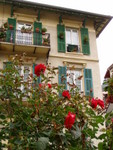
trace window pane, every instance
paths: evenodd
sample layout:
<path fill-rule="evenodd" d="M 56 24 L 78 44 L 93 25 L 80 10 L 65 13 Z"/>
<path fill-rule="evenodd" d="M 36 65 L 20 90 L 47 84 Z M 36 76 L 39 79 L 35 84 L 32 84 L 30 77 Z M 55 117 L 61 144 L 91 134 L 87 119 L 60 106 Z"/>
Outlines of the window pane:
<path fill-rule="evenodd" d="M 19 23 L 17 25 L 17 29 L 16 36 L 17 34 L 16 39 L 16 43 L 21 44 L 26 44 L 31 45 L 32 43 L 32 35 L 33 37 L 32 33 L 26 33 L 28 32 L 22 33 L 21 34 L 21 29 L 24 25 L 25 29 L 31 28 L 32 27 L 31 24 Z"/>
<path fill-rule="evenodd" d="M 75 83 L 76 85 L 79 89 L 81 92 L 81 80 L 80 80 L 77 78 L 81 76 L 81 71 L 77 71 L 76 69 L 75 74 Z"/>
<path fill-rule="evenodd" d="M 28 79 L 30 70 L 29 71 L 29 66 L 24 66 L 24 80 L 26 81 Z"/>
<path fill-rule="evenodd" d="M 81 76 L 81 71 L 79 70 L 68 70 L 67 72 L 68 76 L 67 77 L 67 82 L 70 84 L 67 84 L 67 89 L 70 91 L 72 87 L 70 86 L 74 84 L 79 88 L 80 92 L 81 90 L 81 80 L 80 80 L 77 78 Z"/>
<path fill-rule="evenodd" d="M 78 32 L 75 30 L 73 30 L 72 33 L 72 44 L 77 45 L 79 45 L 79 41 L 78 38 L 79 40 L 78 36 Z"/>
<path fill-rule="evenodd" d="M 66 32 L 66 44 L 71 44 L 71 31 L 67 29 Z"/>

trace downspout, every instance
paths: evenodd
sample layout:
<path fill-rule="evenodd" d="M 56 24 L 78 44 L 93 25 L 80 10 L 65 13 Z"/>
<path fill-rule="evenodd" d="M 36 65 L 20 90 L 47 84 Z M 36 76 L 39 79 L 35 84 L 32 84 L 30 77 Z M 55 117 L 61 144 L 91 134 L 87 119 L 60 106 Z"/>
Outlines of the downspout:
<path fill-rule="evenodd" d="M 46 65 L 48 65 L 48 62 L 50 50 L 49 48 L 46 58 Z"/>

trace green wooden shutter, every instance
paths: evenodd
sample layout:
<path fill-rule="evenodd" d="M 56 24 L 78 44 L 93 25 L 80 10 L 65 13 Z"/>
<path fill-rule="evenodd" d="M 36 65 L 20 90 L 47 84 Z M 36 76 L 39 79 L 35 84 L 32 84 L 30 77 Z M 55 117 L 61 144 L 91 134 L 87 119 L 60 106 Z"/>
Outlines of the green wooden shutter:
<path fill-rule="evenodd" d="M 58 48 L 58 52 L 62 52 L 65 53 L 66 48 L 65 45 L 65 26 L 63 25 L 58 24 L 57 27 L 57 36 Z M 61 39 L 59 36 L 62 31 L 64 34 L 64 38 Z"/>
<path fill-rule="evenodd" d="M 34 22 L 34 36 L 33 37 L 34 45 L 42 45 L 42 32 L 41 34 L 42 27 L 42 23 L 40 22 Z M 39 28 L 39 33 L 36 33 L 36 28 Z"/>
<path fill-rule="evenodd" d="M 83 54 L 88 55 L 90 54 L 90 49 L 89 42 L 89 38 L 88 29 L 86 28 L 81 28 L 81 38 L 82 46 L 82 50 Z"/>
<path fill-rule="evenodd" d="M 89 96 L 89 95 L 93 97 L 93 90 L 92 77 L 92 70 L 90 69 L 84 69 L 84 75 L 85 89 L 85 95 L 88 96 Z M 92 89 L 92 92 L 89 91 Z"/>
<path fill-rule="evenodd" d="M 8 18 L 8 25 L 13 25 L 13 30 L 10 30 L 8 26 L 8 29 L 6 35 L 6 42 L 8 42 L 15 43 L 16 31 L 16 19 L 12 18 Z"/>
<path fill-rule="evenodd" d="M 63 88 L 67 89 L 67 74 L 66 76 L 67 72 L 67 67 L 65 66 L 60 66 L 58 67 L 59 71 L 58 80 L 59 84 L 64 84 L 66 86 Z"/>
<path fill-rule="evenodd" d="M 37 84 L 41 83 L 41 77 L 40 75 L 37 79 Z M 33 64 L 33 76 L 35 76 L 35 68 L 36 64 Z"/>

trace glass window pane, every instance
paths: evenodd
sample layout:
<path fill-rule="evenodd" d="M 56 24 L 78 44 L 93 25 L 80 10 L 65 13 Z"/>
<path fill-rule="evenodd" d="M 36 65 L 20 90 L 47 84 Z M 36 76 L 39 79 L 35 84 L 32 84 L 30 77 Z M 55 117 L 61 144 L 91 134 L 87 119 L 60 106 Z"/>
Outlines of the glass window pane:
<path fill-rule="evenodd" d="M 78 32 L 75 30 L 73 30 L 72 33 L 72 44 L 79 45 L 79 43 Z"/>
<path fill-rule="evenodd" d="M 79 89 L 81 92 L 81 80 L 80 80 L 77 78 L 81 76 L 81 71 L 76 70 L 75 73 L 75 83 L 76 85 Z"/>
<path fill-rule="evenodd" d="M 68 28 L 66 31 L 66 44 L 71 44 L 71 32 Z"/>
<path fill-rule="evenodd" d="M 68 84 L 67 85 L 67 89 L 70 91 L 72 87 L 70 86 L 74 84 L 79 88 L 80 92 L 82 88 L 81 87 L 82 84 L 81 83 L 82 81 L 77 78 L 81 76 L 81 71 L 79 70 L 68 70 L 67 73 L 68 74 L 67 79 L 67 83 L 70 83 Z"/>
<path fill-rule="evenodd" d="M 29 66 L 24 66 L 24 80 L 26 81 L 28 79 L 30 70 L 29 71 Z"/>
<path fill-rule="evenodd" d="M 19 23 L 17 25 L 17 29 L 16 36 L 17 34 L 16 39 L 16 43 L 21 44 L 26 44 L 31 45 L 32 43 L 32 37 L 33 37 L 32 33 L 26 33 L 28 32 L 23 33 L 22 34 L 21 29 L 24 25 L 25 29 L 31 28 L 33 26 L 31 24 Z"/>

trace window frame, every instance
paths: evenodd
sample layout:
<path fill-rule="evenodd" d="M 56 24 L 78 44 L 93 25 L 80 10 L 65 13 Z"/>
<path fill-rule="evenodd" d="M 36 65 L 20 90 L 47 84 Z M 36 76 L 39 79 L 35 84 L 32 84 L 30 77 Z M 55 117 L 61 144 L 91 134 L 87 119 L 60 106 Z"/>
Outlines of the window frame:
<path fill-rule="evenodd" d="M 32 45 L 33 43 L 33 34 L 32 33 L 28 34 L 30 33 L 21 33 L 21 29 L 19 29 L 19 25 L 23 25 L 22 26 L 26 27 L 27 24 L 31 26 L 28 26 L 32 28 L 33 26 L 33 24 L 29 22 L 19 21 L 17 23 L 16 37 L 16 43 L 20 44 L 18 43 L 25 45 Z M 18 38 L 18 36 L 22 37 L 22 39 Z M 28 44 L 27 42 L 28 40 Z M 28 38 L 28 39 L 27 40 L 27 38 Z"/>
<path fill-rule="evenodd" d="M 80 29 L 75 27 L 70 27 L 66 26 L 65 29 L 65 37 L 66 49 L 66 53 L 81 53 L 81 46 L 80 33 Z M 78 50 L 73 52 L 71 52 L 67 51 L 67 46 L 69 45 L 66 40 L 67 40 L 67 38 L 66 34 L 68 28 L 71 32 L 71 41 L 70 45 L 74 45 L 78 46 Z M 73 37 L 72 33 L 74 30 L 77 31 L 78 37 L 77 36 L 78 44 L 73 44 L 72 40 L 73 42 L 73 38 L 72 35 Z"/>
<path fill-rule="evenodd" d="M 67 70 L 67 76 L 68 74 L 68 71 L 75 71 L 73 72 L 78 71 L 80 72 L 80 75 L 77 77 L 83 76 L 83 70 L 84 69 L 78 68 L 72 68 L 68 67 Z M 81 84 L 81 89 L 79 91 L 80 93 L 84 91 L 84 90 L 83 86 L 84 88 L 83 83 L 84 83 L 83 80 L 84 80 L 83 77 L 82 77 L 80 81 L 81 82 L 80 86 Z M 68 76 L 67 77 L 67 90 L 71 90 L 68 88 L 69 87 L 68 82 Z M 74 83 L 76 86 L 76 81 Z M 74 75 L 75 75 L 75 74 L 74 73 Z M 74 77 L 74 79 L 75 79 L 75 78 Z"/>
<path fill-rule="evenodd" d="M 25 66 L 28 66 L 29 68 L 29 70 L 28 77 L 31 72 L 32 74 L 32 66 L 29 64 L 24 64 L 20 67 L 22 68 L 18 68 L 20 69 L 19 75 L 20 73 L 20 76 L 23 76 L 23 79 L 25 83 L 26 81 L 24 78 L 24 73 L 25 75 L 24 69 L 25 71 Z M 24 90 L 24 88 L 22 84 L 20 88 L 23 92 Z M 31 83 L 32 83 L 32 82 L 31 81 Z"/>

